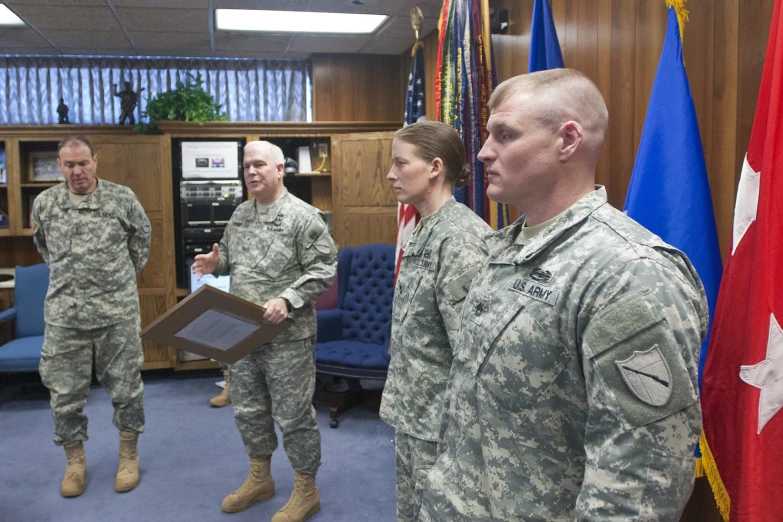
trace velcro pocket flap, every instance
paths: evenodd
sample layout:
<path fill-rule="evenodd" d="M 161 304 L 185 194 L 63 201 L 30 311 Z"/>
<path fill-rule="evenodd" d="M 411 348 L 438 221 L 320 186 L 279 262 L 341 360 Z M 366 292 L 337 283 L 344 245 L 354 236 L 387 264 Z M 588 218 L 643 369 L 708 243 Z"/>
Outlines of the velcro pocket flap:
<path fill-rule="evenodd" d="M 444 292 L 449 300 L 453 303 L 459 302 L 465 298 L 473 281 L 481 269 L 480 264 L 469 268 L 459 275 L 452 281 L 445 286 Z"/>

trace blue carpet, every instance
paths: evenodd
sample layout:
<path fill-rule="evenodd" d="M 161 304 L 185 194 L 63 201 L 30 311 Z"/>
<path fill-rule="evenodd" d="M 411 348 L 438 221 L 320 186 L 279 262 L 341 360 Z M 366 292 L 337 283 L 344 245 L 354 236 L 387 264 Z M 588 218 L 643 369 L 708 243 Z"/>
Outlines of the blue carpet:
<path fill-rule="evenodd" d="M 4 522 L 179 521 L 266 521 L 288 500 L 293 487 L 293 472 L 280 442 L 271 462 L 278 492 L 273 499 L 253 506 L 245 512 L 228 515 L 219 510 L 222 499 L 241 484 L 247 474 L 248 460 L 233 420 L 231 407 L 216 409 L 208 407 L 208 399 L 220 391 L 215 385 L 217 374 L 191 376 L 169 372 L 145 372 L 145 394 L 146 430 L 139 440 L 141 470 L 140 483 L 134 491 L 122 494 L 113 491 L 113 481 L 117 466 L 118 432 L 111 423 L 112 409 L 109 397 L 99 385 L 94 385 L 85 411 L 89 418 L 89 440 L 85 444 L 87 463 L 87 489 L 82 496 L 66 500 L 58 494 L 65 463 L 64 451 L 52 443 L 53 427 L 46 390 L 40 384 L 22 387 L 6 387 L 0 394 L 0 462 L 3 470 L 0 485 L 0 520 Z M 395 520 L 395 459 L 392 429 L 380 422 L 377 413 L 359 407 L 342 415 L 339 429 L 329 429 L 328 407 L 317 406 L 317 416 L 322 436 L 322 462 L 317 481 L 321 494 L 322 511 L 310 520 L 325 522 L 391 522 Z"/>

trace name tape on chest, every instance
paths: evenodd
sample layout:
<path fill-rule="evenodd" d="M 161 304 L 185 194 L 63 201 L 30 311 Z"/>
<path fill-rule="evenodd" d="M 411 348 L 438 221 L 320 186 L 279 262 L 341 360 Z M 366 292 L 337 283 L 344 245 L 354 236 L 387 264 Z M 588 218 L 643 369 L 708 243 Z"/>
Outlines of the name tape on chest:
<path fill-rule="evenodd" d="M 433 261 L 422 257 L 415 260 L 415 265 L 419 267 L 423 268 L 427 270 L 434 271 L 437 264 Z"/>
<path fill-rule="evenodd" d="M 552 288 L 548 288 L 537 282 L 529 279 L 517 278 L 512 284 L 509 289 L 515 292 L 542 302 L 547 304 L 550 306 L 554 306 L 559 298 L 560 292 L 559 290 Z"/>

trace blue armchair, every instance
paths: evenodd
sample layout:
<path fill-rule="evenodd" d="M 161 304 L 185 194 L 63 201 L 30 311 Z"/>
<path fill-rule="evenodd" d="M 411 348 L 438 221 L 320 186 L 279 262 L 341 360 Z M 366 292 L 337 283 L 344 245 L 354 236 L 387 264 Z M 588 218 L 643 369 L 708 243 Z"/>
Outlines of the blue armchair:
<path fill-rule="evenodd" d="M 330 424 L 334 429 L 338 426 L 340 414 L 358 403 L 361 391 L 360 379 L 385 380 L 390 359 L 388 347 L 390 337 L 394 283 L 395 245 L 375 244 L 358 247 L 343 247 L 338 254 L 338 287 L 337 308 L 330 310 L 321 310 L 317 312 L 316 372 L 322 374 L 347 378 L 349 390 L 341 395 L 339 403 L 330 409 Z"/>
<path fill-rule="evenodd" d="M 42 263 L 28 267 L 16 266 L 14 294 L 14 307 L 4 311 L 0 312 L 0 323 L 15 319 L 14 335 L 12 340 L 0 347 L 0 372 L 37 372 L 40 360 L 44 331 L 44 300 L 48 289 L 49 273 L 48 265 Z"/>

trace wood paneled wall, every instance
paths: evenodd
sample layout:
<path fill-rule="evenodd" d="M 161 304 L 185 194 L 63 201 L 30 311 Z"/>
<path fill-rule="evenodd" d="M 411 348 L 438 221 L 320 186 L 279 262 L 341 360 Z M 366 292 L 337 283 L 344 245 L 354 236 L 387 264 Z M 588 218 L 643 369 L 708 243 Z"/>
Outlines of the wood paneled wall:
<path fill-rule="evenodd" d="M 403 121 L 405 82 L 409 62 L 396 55 L 324 54 L 316 54 L 311 56 L 313 91 L 313 121 Z"/>
<path fill-rule="evenodd" d="M 774 0 L 743 2 L 739 0 L 689 0 L 690 21 L 685 28 L 684 58 L 698 117 L 722 250 L 725 255 L 731 232 L 736 188 L 751 129 Z M 609 109 L 610 131 L 597 169 L 598 182 L 607 186 L 610 204 L 622 208 L 632 171 L 652 87 L 666 31 L 666 10 L 663 0 L 551 0 L 554 18 L 566 66 L 585 72 L 600 88 Z M 527 71 L 533 0 L 490 0 L 490 6 L 509 10 L 509 29 L 507 35 L 494 35 L 492 40 L 499 82 Z M 426 77 L 429 85 L 434 83 L 437 53 L 437 33 L 431 33 L 425 40 Z M 433 89 L 427 91 L 427 116 L 435 118 Z"/>

